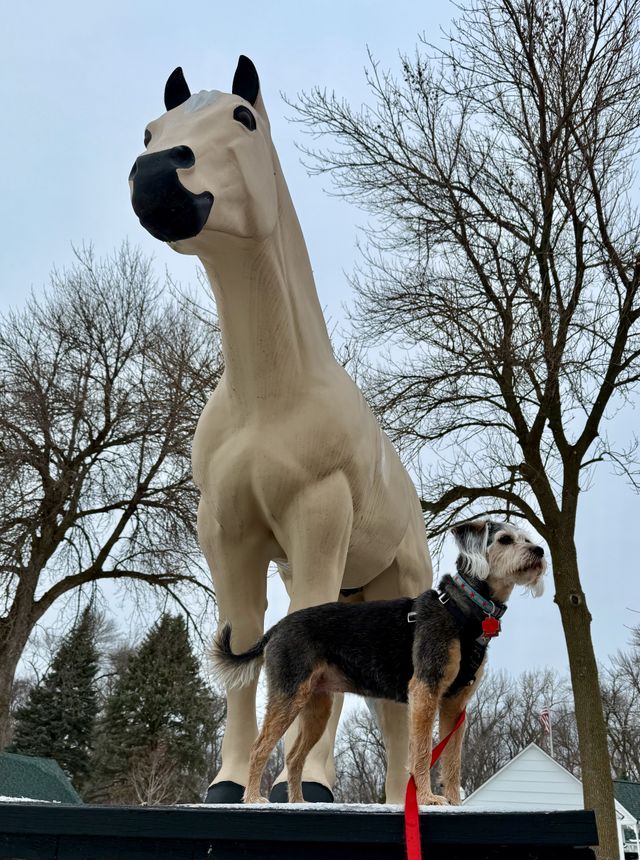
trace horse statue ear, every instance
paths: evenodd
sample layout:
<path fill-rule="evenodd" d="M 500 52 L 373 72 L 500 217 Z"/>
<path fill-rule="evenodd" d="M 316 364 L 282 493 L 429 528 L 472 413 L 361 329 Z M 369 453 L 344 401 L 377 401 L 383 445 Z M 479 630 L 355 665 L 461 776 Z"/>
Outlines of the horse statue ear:
<path fill-rule="evenodd" d="M 252 61 L 244 55 L 240 55 L 235 73 L 233 78 L 232 91 L 233 95 L 239 95 L 252 105 L 255 105 L 259 91 L 259 78 L 255 67 Z"/>
<path fill-rule="evenodd" d="M 184 77 L 183 72 L 181 67 L 177 67 L 171 74 L 166 82 L 164 94 L 164 102 L 167 111 L 171 110 L 188 100 L 191 95 L 189 88 Z"/>

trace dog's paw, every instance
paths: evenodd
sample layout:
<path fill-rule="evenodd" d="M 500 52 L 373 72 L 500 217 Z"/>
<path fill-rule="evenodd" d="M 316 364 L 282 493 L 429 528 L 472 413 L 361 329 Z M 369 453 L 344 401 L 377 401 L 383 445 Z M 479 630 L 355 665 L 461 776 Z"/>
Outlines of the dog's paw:
<path fill-rule="evenodd" d="M 418 796 L 418 805 L 449 805 L 449 801 L 446 797 L 442 795 L 428 794 L 429 795 Z"/>
<path fill-rule="evenodd" d="M 243 803 L 248 804 L 269 804 L 269 799 L 258 794 L 250 797 L 245 796 L 243 799 Z"/>

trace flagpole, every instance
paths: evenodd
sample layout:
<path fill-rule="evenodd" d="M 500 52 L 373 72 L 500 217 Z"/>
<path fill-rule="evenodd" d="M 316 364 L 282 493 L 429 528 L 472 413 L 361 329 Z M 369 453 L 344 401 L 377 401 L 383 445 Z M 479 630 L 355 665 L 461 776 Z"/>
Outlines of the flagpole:
<path fill-rule="evenodd" d="M 549 707 L 549 732 L 550 754 L 551 758 L 554 758 L 553 742 L 552 719 L 552 713 Z"/>

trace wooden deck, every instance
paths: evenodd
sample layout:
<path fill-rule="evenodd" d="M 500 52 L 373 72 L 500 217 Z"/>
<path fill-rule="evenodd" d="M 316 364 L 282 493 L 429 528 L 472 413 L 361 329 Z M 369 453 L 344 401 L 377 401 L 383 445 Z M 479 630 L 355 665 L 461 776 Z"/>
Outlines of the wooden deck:
<path fill-rule="evenodd" d="M 368 807 L 332 808 L 326 805 L 254 807 L 230 806 L 164 807 L 110 807 L 28 803 L 0 803 L 0 860 L 202 860 L 234 860 L 256 858 L 263 860 L 321 860 L 401 860 L 405 857 L 402 811 L 394 810 L 374 811 Z M 597 837 L 594 813 L 585 811 L 507 813 L 432 809 L 421 815 L 423 860 L 592 860 Z"/>

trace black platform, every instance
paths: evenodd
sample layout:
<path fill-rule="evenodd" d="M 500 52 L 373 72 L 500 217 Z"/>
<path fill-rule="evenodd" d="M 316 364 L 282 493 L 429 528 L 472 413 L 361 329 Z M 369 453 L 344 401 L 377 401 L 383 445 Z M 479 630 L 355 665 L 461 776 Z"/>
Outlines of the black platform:
<path fill-rule="evenodd" d="M 400 860 L 405 857 L 402 811 L 389 810 L 374 812 L 368 807 L 343 808 L 293 805 L 269 807 L 216 806 L 132 808 L 26 803 L 0 803 L 0 860 L 166 860 L 238 860 L 242 858 L 325 860 Z M 588 811 L 502 813 L 457 810 L 444 811 L 430 808 L 421 815 L 423 860 L 584 860 L 595 857 L 591 847 L 598 842 L 594 814 Z"/>

